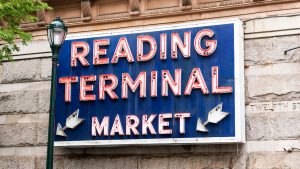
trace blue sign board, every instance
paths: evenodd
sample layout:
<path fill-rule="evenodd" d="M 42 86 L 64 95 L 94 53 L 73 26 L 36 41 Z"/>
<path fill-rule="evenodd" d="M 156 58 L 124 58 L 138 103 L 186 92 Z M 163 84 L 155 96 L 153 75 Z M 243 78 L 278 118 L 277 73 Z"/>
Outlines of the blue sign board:
<path fill-rule="evenodd" d="M 213 143 L 231 143 L 244 141 L 244 106 L 243 39 L 242 23 L 237 19 L 228 20 L 193 22 L 187 22 L 169 25 L 161 25 L 113 30 L 74 35 L 69 35 L 60 50 L 57 83 L 55 121 L 56 129 L 55 146 L 106 146 L 150 144 L 190 144 Z"/>

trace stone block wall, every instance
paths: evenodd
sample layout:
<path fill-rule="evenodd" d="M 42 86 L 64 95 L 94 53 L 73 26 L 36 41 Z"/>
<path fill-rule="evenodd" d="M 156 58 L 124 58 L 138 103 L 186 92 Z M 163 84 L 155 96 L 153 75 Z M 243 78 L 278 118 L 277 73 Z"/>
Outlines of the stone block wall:
<path fill-rule="evenodd" d="M 283 34 L 276 34 L 275 30 L 273 35 L 256 35 L 260 33 L 249 29 L 256 26 L 254 21 L 245 22 L 245 71 L 246 125 L 246 144 L 208 145 L 157 146 L 139 146 L 96 148 L 55 148 L 54 165 L 56 169 L 161 169 L 205 169 L 210 168 L 261 169 L 298 169 L 300 165 L 300 151 L 296 150 L 290 153 L 284 151 L 284 148 L 293 147 L 300 148 L 300 50 L 293 50 L 284 56 L 284 50 L 298 46 L 300 41 L 300 35 L 287 32 Z M 44 39 L 43 43 L 35 43 L 23 50 L 29 52 L 20 56 L 15 56 L 15 60 L 11 62 L 4 62 L 0 67 L 0 169 L 45 169 L 49 101 L 51 68 L 50 50 Z M 42 56 L 35 53 L 31 54 L 29 49 L 33 47 L 47 54 Z M 259 20 L 258 28 L 262 26 L 263 22 L 273 22 L 267 17 Z M 281 24 L 289 25 L 283 19 Z M 268 26 L 262 29 L 268 31 Z M 294 20 L 299 21 L 299 17 Z"/>

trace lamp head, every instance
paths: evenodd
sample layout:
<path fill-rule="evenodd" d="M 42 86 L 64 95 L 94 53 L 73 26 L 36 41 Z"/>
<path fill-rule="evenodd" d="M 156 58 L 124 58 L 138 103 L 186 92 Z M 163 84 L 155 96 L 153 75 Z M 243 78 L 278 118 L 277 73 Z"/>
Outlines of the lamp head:
<path fill-rule="evenodd" d="M 49 42 L 51 47 L 61 47 L 64 41 L 68 30 L 64 23 L 60 18 L 61 17 L 56 17 L 50 25 L 49 24 L 47 28 L 48 30 L 48 40 Z"/>

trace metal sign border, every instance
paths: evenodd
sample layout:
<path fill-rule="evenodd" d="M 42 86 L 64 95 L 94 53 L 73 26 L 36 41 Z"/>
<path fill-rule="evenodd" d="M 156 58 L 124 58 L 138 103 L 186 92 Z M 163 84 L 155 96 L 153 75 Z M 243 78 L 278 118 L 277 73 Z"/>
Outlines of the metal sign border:
<path fill-rule="evenodd" d="M 237 143 L 245 143 L 245 107 L 244 76 L 244 40 L 243 25 L 242 21 L 237 18 L 231 18 L 229 19 L 208 20 L 198 21 L 190 21 L 182 23 L 164 24 L 145 26 L 127 28 L 123 28 L 93 32 L 85 33 L 72 34 L 67 36 L 66 40 L 78 39 L 96 37 L 111 36 L 115 35 L 137 33 L 150 32 L 174 29 L 190 28 L 197 27 L 218 25 L 225 24 L 234 24 L 234 53 L 235 91 L 235 137 L 217 137 L 195 138 L 168 138 L 156 139 L 114 140 L 95 140 L 73 141 L 55 141 L 54 144 L 55 147 L 98 147 L 113 146 L 136 145 L 165 145 L 167 144 L 172 145 L 195 144 L 214 144 Z"/>

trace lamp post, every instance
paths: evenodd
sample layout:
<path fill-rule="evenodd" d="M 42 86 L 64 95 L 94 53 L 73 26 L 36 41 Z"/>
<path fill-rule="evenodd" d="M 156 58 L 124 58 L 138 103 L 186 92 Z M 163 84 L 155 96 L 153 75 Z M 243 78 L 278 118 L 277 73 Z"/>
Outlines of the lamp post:
<path fill-rule="evenodd" d="M 49 41 L 52 53 L 52 70 L 51 85 L 50 106 L 49 119 L 48 136 L 47 157 L 46 168 L 48 169 L 52 169 L 53 167 L 53 156 L 54 136 L 54 116 L 55 110 L 56 90 L 56 82 L 57 84 L 56 77 L 56 71 L 58 64 L 58 57 L 60 48 L 64 41 L 67 33 L 67 28 L 62 20 L 58 17 L 47 27 L 48 42 Z"/>

